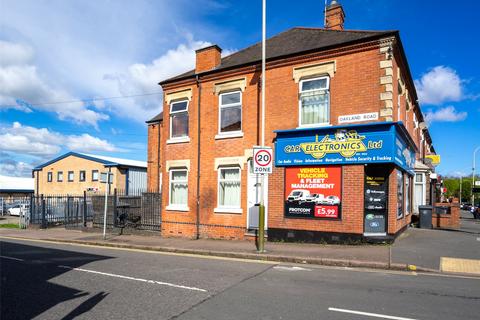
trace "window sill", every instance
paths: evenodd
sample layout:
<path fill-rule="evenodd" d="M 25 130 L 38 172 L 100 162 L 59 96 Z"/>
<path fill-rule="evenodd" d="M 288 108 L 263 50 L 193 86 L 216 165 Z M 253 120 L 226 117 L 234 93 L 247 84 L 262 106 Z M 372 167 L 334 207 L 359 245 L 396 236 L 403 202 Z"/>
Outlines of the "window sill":
<path fill-rule="evenodd" d="M 188 137 L 183 137 L 181 138 L 174 138 L 168 139 L 166 143 L 169 144 L 185 143 L 190 142 L 190 138 Z"/>
<path fill-rule="evenodd" d="M 305 129 L 321 127 L 329 127 L 333 125 L 329 123 L 321 123 L 319 124 L 303 125 L 298 126 L 296 129 Z"/>
<path fill-rule="evenodd" d="M 214 209 L 214 213 L 227 213 L 242 214 L 243 212 L 244 211 L 240 208 L 226 208 L 218 207 Z"/>
<path fill-rule="evenodd" d="M 177 211 L 186 212 L 190 211 L 189 207 L 185 206 L 172 205 L 168 205 L 166 208 L 166 210 L 171 211 Z"/>
<path fill-rule="evenodd" d="M 244 135 L 244 133 L 242 132 L 234 132 L 232 133 L 222 133 L 215 135 L 215 139 L 217 140 L 222 139 L 239 138 L 243 137 Z"/>

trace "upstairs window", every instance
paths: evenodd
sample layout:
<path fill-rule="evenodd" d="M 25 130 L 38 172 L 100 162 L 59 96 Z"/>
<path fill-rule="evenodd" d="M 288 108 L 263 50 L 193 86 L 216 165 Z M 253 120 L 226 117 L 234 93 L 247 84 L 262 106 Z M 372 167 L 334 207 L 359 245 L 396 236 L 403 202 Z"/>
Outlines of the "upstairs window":
<path fill-rule="evenodd" d="M 86 179 L 86 171 L 83 171 L 83 170 L 79 172 L 79 181 L 84 182 Z"/>
<path fill-rule="evenodd" d="M 53 178 L 52 172 L 48 172 L 47 175 L 47 182 L 52 182 Z"/>
<path fill-rule="evenodd" d="M 73 182 L 74 180 L 74 172 L 72 171 L 68 171 L 68 180 L 69 182 Z"/>
<path fill-rule="evenodd" d="M 57 182 L 63 182 L 63 173 L 64 172 L 61 171 L 57 172 Z"/>
<path fill-rule="evenodd" d="M 329 77 L 322 77 L 318 78 L 301 80 L 299 86 L 300 86 L 299 99 L 299 109 L 300 126 L 309 126 L 328 125 L 330 121 L 329 116 L 330 111 L 329 109 L 330 105 L 329 92 Z"/>
<path fill-rule="evenodd" d="M 170 103 L 170 137 L 171 139 L 188 137 L 189 132 L 188 131 L 188 122 L 189 118 L 188 113 L 188 105 L 189 103 L 187 99 L 182 101 L 178 101 Z"/>
<path fill-rule="evenodd" d="M 242 98 L 241 91 L 225 93 L 219 94 L 219 134 L 225 133 L 240 132 L 242 131 Z"/>
<path fill-rule="evenodd" d="M 92 181 L 98 181 L 99 177 L 99 171 L 97 170 L 92 170 Z"/>

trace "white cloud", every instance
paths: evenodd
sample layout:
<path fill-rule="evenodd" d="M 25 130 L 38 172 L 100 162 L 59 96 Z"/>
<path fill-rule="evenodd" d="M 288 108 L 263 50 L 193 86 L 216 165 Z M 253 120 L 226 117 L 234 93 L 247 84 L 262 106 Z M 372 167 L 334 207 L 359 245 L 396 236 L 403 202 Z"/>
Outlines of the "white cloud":
<path fill-rule="evenodd" d="M 437 122 L 456 122 L 465 120 L 467 116 L 467 112 L 459 112 L 452 106 L 446 106 L 448 107 L 441 108 L 435 111 L 430 110 L 425 114 L 425 118 L 428 123 Z"/>
<path fill-rule="evenodd" d="M 104 79 L 110 82 L 114 85 L 120 94 L 125 95 L 130 95 L 145 92 L 143 93 L 161 92 L 161 88 L 158 84 L 160 81 L 187 71 L 193 69 L 195 65 L 195 50 L 204 47 L 211 45 L 209 42 L 201 41 L 194 41 L 189 35 L 187 44 L 181 44 L 155 59 L 149 64 L 136 63 L 131 65 L 123 72 L 105 75 Z M 161 111 L 162 101 L 162 94 L 146 96 L 116 102 L 109 107 L 118 113 L 134 118 L 142 122 L 152 117 Z"/>
<path fill-rule="evenodd" d="M 77 123 L 82 123 L 89 124 L 97 128 L 98 121 L 110 119 L 108 115 L 89 109 L 85 103 L 79 102 L 56 104 L 45 104 L 49 102 L 58 102 L 79 100 L 63 90 L 52 88 L 39 74 L 36 66 L 32 64 L 33 51 L 30 47 L 16 43 L 9 42 L 0 40 L 0 59 L 2 62 L 0 65 L 0 109 L 15 109 L 28 112 L 32 109 L 56 113 L 59 119 L 64 120 L 72 120 Z"/>
<path fill-rule="evenodd" d="M 105 140 L 87 134 L 77 135 L 63 135 L 59 133 L 51 131 L 45 128 L 37 128 L 23 125 L 18 122 L 14 122 L 12 126 L 0 129 L 0 149 L 4 152 L 19 154 L 23 156 L 31 156 L 42 159 L 48 159 L 58 154 L 63 148 L 74 151 L 85 152 L 109 152 L 120 151 L 114 145 Z"/>
<path fill-rule="evenodd" d="M 463 97 L 462 79 L 458 75 L 454 69 L 443 66 L 436 66 L 425 74 L 423 74 L 420 80 L 415 80 L 415 86 L 421 103 L 434 105 L 438 105 L 448 101 L 460 101 Z"/>
<path fill-rule="evenodd" d="M 21 176 L 27 177 L 31 176 L 32 164 L 30 164 L 20 161 L 16 161 L 12 159 L 2 159 L 0 162 L 0 174 L 8 176 L 14 176 L 23 177 Z"/>

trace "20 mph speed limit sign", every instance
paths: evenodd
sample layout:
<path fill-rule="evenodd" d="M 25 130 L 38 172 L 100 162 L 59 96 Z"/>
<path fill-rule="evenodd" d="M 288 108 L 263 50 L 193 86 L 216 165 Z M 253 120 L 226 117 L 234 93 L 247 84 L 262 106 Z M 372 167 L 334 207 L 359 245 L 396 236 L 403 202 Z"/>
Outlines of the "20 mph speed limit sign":
<path fill-rule="evenodd" d="M 272 149 L 269 147 L 259 147 L 255 146 L 253 150 L 253 156 L 254 160 L 253 173 L 262 174 L 268 174 L 272 173 L 272 166 L 273 160 Z"/>

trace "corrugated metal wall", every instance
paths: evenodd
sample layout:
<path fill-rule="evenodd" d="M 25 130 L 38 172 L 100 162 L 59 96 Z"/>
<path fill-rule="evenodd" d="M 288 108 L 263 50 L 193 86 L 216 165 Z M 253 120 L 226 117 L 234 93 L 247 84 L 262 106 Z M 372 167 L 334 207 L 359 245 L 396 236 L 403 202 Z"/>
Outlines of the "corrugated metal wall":
<path fill-rule="evenodd" d="M 146 169 L 138 168 L 130 168 L 129 167 L 127 176 L 128 182 L 128 187 L 127 192 L 130 193 L 144 192 L 147 188 L 147 173 Z"/>

